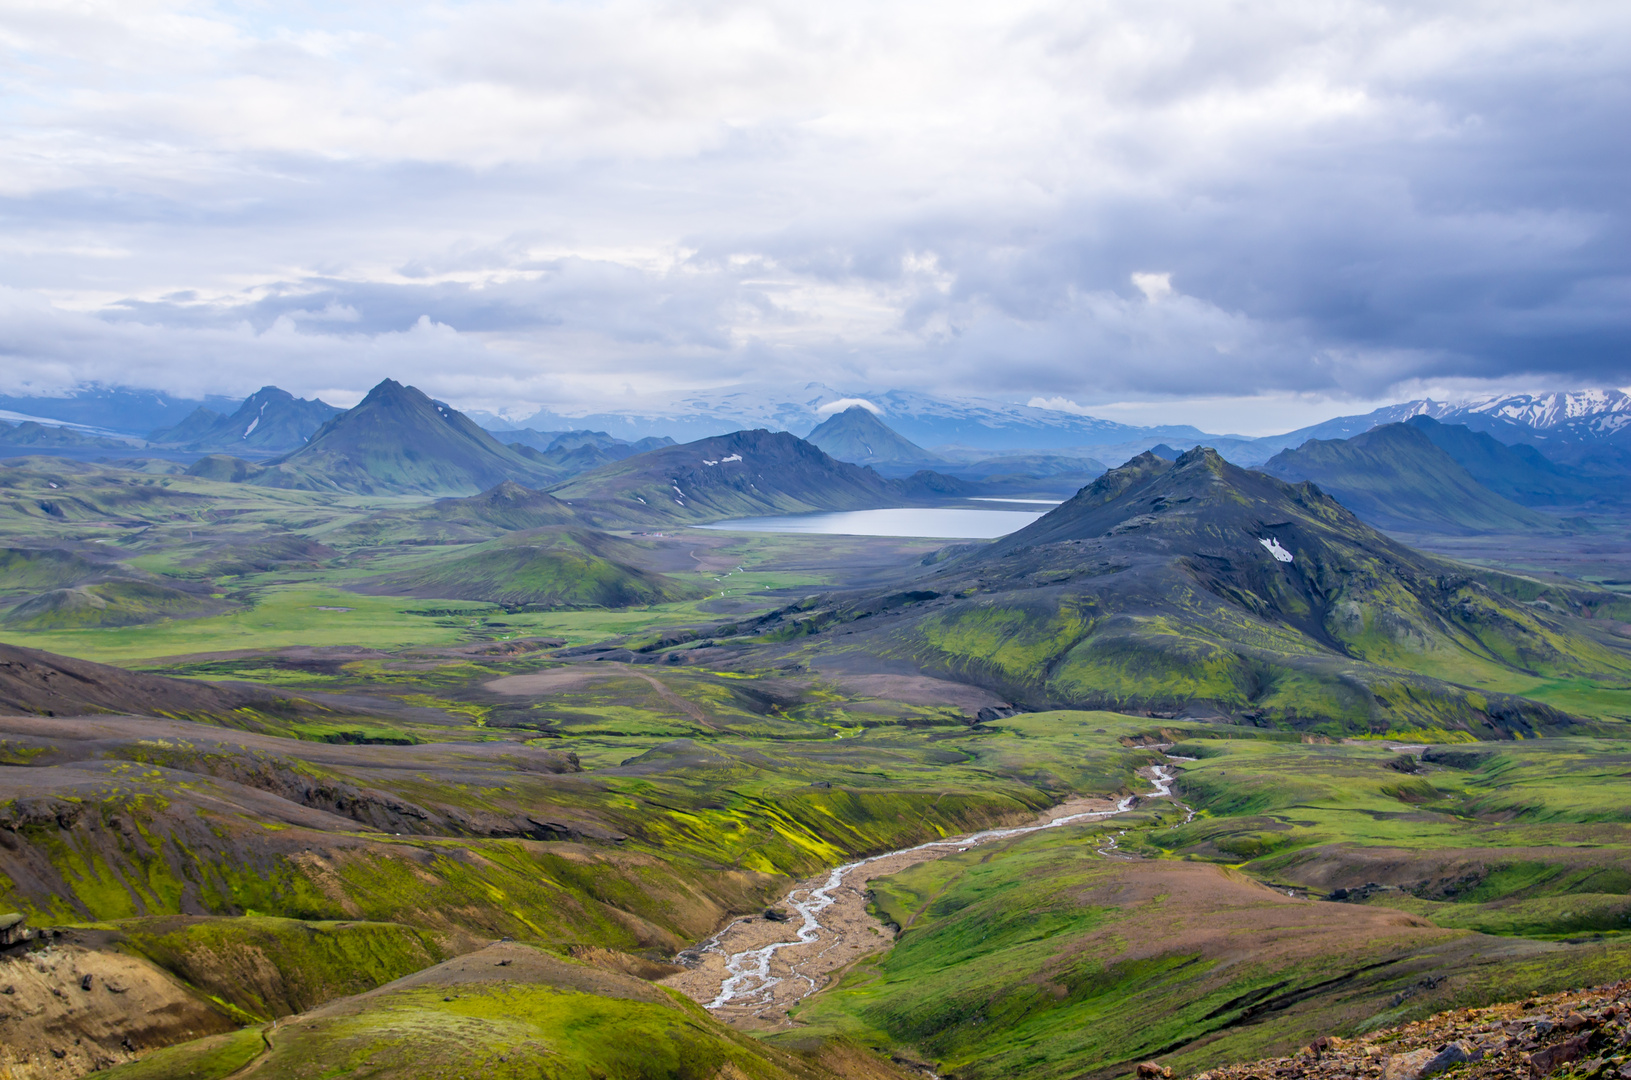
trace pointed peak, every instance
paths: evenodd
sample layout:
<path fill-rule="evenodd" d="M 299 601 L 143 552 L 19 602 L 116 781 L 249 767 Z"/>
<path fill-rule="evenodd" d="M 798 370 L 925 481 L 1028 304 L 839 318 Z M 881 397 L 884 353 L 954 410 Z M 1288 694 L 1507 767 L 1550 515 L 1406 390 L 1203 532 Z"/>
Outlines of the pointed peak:
<path fill-rule="evenodd" d="M 378 401 L 394 399 L 410 393 L 424 395 L 415 388 L 408 387 L 390 378 L 383 379 L 370 390 L 359 406 Z"/>

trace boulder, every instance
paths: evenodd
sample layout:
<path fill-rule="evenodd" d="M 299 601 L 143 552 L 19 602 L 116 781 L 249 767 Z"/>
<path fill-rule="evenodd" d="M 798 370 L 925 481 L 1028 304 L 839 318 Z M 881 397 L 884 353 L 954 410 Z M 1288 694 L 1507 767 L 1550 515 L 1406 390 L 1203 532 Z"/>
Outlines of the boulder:
<path fill-rule="evenodd" d="M 1583 1056 L 1590 1041 L 1590 1035 L 1581 1035 L 1536 1051 L 1529 1056 L 1532 1075 L 1539 1077 L 1548 1075 L 1564 1064 L 1577 1060 Z"/>
<path fill-rule="evenodd" d="M 26 925 L 26 918 L 22 914 L 14 912 L 0 916 L 0 947 L 19 944 L 30 939 L 33 935 Z"/>
<path fill-rule="evenodd" d="M 1385 1059 L 1380 1080 L 1421 1080 L 1429 1063 L 1435 1059 L 1438 1053 L 1429 1047 L 1414 1051 L 1391 1055 Z"/>

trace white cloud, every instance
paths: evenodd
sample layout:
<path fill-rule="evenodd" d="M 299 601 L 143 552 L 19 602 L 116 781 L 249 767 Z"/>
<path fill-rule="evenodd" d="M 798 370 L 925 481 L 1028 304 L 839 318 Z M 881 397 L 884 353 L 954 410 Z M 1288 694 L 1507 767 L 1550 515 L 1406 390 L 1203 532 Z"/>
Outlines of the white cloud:
<path fill-rule="evenodd" d="M 1130 276 L 1131 281 L 1143 294 L 1148 301 L 1153 303 L 1172 295 L 1171 273 L 1134 272 Z"/>
<path fill-rule="evenodd" d="M 815 410 L 817 416 L 828 416 L 858 406 L 876 415 L 882 415 L 883 411 L 879 406 L 864 398 L 847 397 L 834 400 L 818 406 Z"/>
<path fill-rule="evenodd" d="M 0 9 L 3 262 L 0 266 L 0 379 L 92 380 L 238 392 L 270 380 L 361 390 L 382 374 L 412 378 L 452 401 L 598 400 L 751 379 L 1003 394 L 1078 402 L 1373 397 L 1415 382 L 1631 380 L 1631 257 L 1623 247 L 1625 158 L 1610 138 L 1630 104 L 1631 7 L 1580 0 L 1543 5 L 1257 0 L 1229 9 L 1202 0 L 836 3 L 657 0 L 217 7 L 184 0 L 93 1 Z"/>

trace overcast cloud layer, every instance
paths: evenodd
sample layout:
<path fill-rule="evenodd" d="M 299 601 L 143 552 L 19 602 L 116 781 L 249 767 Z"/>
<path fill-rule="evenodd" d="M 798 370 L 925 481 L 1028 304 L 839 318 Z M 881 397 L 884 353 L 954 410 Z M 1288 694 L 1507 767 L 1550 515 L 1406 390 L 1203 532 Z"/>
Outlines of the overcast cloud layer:
<path fill-rule="evenodd" d="M 1433 390 L 1631 383 L 1631 4 L 1577 3 L 1150 2 L 647 3 L 241 4 L 46 1 L 0 3 L 5 100 L 0 105 L 0 392 L 44 392 L 89 382 L 240 395 L 266 382 L 345 403 L 388 374 L 470 408 L 582 410 L 664 400 L 675 390 L 750 381 L 1096 403 L 1249 397 L 1284 403 L 1360 402 Z"/>

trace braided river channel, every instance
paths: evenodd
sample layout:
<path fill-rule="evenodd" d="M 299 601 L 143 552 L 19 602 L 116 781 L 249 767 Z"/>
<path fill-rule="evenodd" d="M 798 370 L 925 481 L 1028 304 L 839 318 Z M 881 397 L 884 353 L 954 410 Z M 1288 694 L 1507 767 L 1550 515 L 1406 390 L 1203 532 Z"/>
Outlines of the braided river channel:
<path fill-rule="evenodd" d="M 719 1019 L 742 1028 L 762 1029 L 788 1027 L 787 1011 L 800 1000 L 823 987 L 831 974 L 867 954 L 878 952 L 892 941 L 891 931 L 867 911 L 867 888 L 869 881 L 896 873 L 914 865 L 989 842 L 1077 824 L 1100 821 L 1128 811 L 1141 799 L 1171 798 L 1174 776 L 1166 765 L 1143 771 L 1156 789 L 1141 796 L 1131 795 L 1113 803 L 1103 799 L 1073 799 L 1050 809 L 1029 825 L 1001 828 L 933 841 L 850 862 L 795 885 L 778 907 L 788 910 L 785 922 L 753 915 L 735 919 L 704 942 L 676 957 L 687 969 L 662 980 L 708 1008 Z M 1110 849 L 1100 853 L 1118 858 Z"/>

